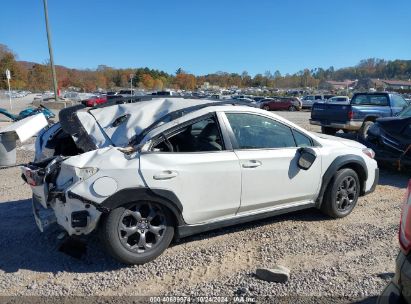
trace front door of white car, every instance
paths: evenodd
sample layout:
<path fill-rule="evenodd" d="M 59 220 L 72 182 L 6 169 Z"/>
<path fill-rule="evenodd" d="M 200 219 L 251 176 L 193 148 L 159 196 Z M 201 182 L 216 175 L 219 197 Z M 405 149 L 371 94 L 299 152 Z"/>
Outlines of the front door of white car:
<path fill-rule="evenodd" d="M 268 117 L 249 113 L 234 113 L 225 113 L 236 144 L 235 152 L 239 159 L 242 173 L 242 193 L 239 213 L 255 210 L 269 209 L 292 203 L 296 204 L 309 202 L 313 200 L 320 186 L 321 174 L 321 158 L 319 149 L 314 147 L 311 139 L 305 134 Z M 317 158 L 308 170 L 299 169 L 297 165 L 299 153 L 298 149 L 303 146 L 310 146 L 317 154 Z"/>
<path fill-rule="evenodd" d="M 194 224 L 227 217 L 234 216 L 240 205 L 241 187 L 241 172 L 237 156 L 233 151 L 225 150 L 219 126 L 216 118 L 207 118 L 186 126 L 167 135 L 154 144 L 150 151 L 140 155 L 140 170 L 147 187 L 154 189 L 164 189 L 169 190 L 177 196 L 183 207 L 183 216 L 186 224 Z"/>

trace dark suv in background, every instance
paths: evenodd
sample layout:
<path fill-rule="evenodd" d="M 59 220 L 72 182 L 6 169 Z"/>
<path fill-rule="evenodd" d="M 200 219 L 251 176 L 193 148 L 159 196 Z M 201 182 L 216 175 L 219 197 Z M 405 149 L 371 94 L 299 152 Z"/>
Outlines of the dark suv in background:
<path fill-rule="evenodd" d="M 400 251 L 396 260 L 396 270 L 395 275 L 391 282 L 386 287 L 378 299 L 377 303 L 381 304 L 388 303 L 411 303 L 411 225 L 411 181 L 410 179 L 408 186 L 400 222 L 399 235 Z"/>

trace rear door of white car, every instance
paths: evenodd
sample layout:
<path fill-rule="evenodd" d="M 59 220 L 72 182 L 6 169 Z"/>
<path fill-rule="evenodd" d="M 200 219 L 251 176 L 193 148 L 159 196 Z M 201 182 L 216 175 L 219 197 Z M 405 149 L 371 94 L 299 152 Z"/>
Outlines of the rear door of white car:
<path fill-rule="evenodd" d="M 242 187 L 241 206 L 238 213 L 266 209 L 289 204 L 303 204 L 313 200 L 319 188 L 321 179 L 321 159 L 319 147 L 314 147 L 314 143 L 310 137 L 272 118 L 254 113 L 236 112 L 226 112 L 226 118 L 232 132 L 234 150 L 240 161 L 242 173 Z M 298 168 L 297 163 L 299 154 L 298 149 L 308 146 L 317 152 L 317 158 L 308 170 Z"/>
<path fill-rule="evenodd" d="M 214 113 L 173 128 L 164 134 L 153 139 L 150 151 L 140 154 L 140 167 L 141 173 L 148 187 L 152 189 L 165 189 L 173 192 L 180 201 L 183 207 L 183 217 L 187 224 L 194 224 L 234 216 L 240 206 L 241 190 L 241 172 L 238 159 L 233 150 L 228 148 L 230 144 L 223 140 L 222 130 Z M 171 152 L 170 146 L 174 147 Z"/>

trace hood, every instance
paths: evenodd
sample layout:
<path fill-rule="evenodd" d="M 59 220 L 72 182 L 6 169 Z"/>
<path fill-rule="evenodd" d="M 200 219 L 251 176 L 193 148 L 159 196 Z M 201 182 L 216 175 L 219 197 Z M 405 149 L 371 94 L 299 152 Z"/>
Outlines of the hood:
<path fill-rule="evenodd" d="M 353 140 L 342 138 L 340 137 L 323 134 L 317 133 L 312 133 L 318 138 L 320 138 L 320 142 L 322 142 L 326 143 L 332 141 L 333 143 L 337 142 L 343 145 L 354 148 L 363 149 L 367 147 L 362 144 Z"/>
<path fill-rule="evenodd" d="M 381 118 L 377 119 L 377 124 L 387 132 L 393 135 L 398 135 L 407 127 L 411 125 L 411 117 L 390 117 L 386 118 Z"/>
<path fill-rule="evenodd" d="M 89 109 L 85 108 L 68 109 L 66 115 L 60 115 L 60 120 L 63 130 L 72 135 L 77 144 L 85 151 L 111 146 L 123 147 L 128 145 L 132 139 L 139 135 L 146 129 L 155 125 L 167 122 L 173 119 L 169 116 L 175 112 L 184 109 L 217 102 L 216 101 L 178 98 L 154 98 L 156 99 L 124 104 L 117 104 L 109 106 L 93 108 Z"/>

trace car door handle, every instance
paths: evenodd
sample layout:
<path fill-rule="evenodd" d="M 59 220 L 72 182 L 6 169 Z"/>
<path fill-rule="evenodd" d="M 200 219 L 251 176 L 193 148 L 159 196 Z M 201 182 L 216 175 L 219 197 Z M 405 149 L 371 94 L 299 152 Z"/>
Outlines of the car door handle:
<path fill-rule="evenodd" d="M 257 160 L 251 160 L 247 162 L 242 164 L 242 167 L 245 168 L 254 168 L 258 167 L 262 165 L 262 162 Z"/>
<path fill-rule="evenodd" d="M 174 178 L 178 176 L 178 173 L 174 171 L 168 170 L 164 171 L 163 171 L 154 175 L 153 178 L 156 180 L 166 180 Z"/>

